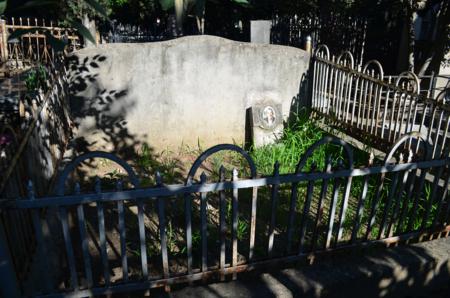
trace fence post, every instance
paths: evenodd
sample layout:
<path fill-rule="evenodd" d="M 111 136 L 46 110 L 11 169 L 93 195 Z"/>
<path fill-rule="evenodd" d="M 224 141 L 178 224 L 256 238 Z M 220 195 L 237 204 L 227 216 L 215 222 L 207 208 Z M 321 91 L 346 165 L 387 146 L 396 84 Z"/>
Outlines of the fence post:
<path fill-rule="evenodd" d="M 306 38 L 305 47 L 305 51 L 311 54 L 312 52 L 312 38 L 309 34 Z"/>
<path fill-rule="evenodd" d="M 20 292 L 16 278 L 15 272 L 8 246 L 2 220 L 0 220 L 0 297 L 20 297 Z"/>
<path fill-rule="evenodd" d="M 2 62 L 6 62 L 8 58 L 8 47 L 7 40 L 8 36 L 6 26 L 6 21 L 2 19 L 0 19 L 0 59 Z"/>

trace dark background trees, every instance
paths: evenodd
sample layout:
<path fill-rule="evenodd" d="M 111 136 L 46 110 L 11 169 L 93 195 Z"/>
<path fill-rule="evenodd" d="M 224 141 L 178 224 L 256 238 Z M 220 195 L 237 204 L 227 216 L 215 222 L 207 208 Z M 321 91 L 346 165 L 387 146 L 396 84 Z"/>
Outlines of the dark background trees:
<path fill-rule="evenodd" d="M 43 1 L 16 0 L 9 1 L 5 15 L 10 16 L 29 16 L 59 21 L 63 26 L 74 20 L 80 20 L 89 30 L 94 20 L 102 30 L 110 30 L 112 20 L 126 24 L 138 25 L 144 28 L 152 28 L 157 23 L 165 30 L 175 21 L 177 30 L 174 35 L 209 34 L 245 41 L 249 40 L 250 19 L 270 19 L 275 15 L 319 16 L 325 22 L 332 15 L 359 16 L 367 19 L 367 33 L 364 51 L 365 60 L 374 59 L 381 60 L 387 71 L 393 73 L 408 69 L 421 74 L 437 71 L 450 47 L 449 38 L 449 1 L 439 0 L 272 0 L 96 0 L 106 9 L 109 19 L 105 18 L 83 0 L 65 0 Z M 421 19 L 421 30 L 417 33 L 419 16 Z"/>

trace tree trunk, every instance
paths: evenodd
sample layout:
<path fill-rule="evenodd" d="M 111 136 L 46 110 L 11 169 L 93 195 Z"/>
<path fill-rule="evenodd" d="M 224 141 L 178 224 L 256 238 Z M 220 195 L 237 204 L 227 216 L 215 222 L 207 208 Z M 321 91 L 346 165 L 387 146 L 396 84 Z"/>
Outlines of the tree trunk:
<path fill-rule="evenodd" d="M 414 72 L 415 64 L 415 59 L 414 55 L 415 47 L 415 30 L 414 26 L 415 20 L 417 16 L 416 12 L 413 10 L 412 3 L 409 3 L 407 7 L 407 11 L 408 33 L 408 70 L 412 72 Z"/>
<path fill-rule="evenodd" d="M 435 30 L 436 33 L 434 41 L 425 61 L 425 63 L 422 67 L 420 73 L 423 74 L 431 73 L 433 71 L 436 73 L 438 73 L 441 64 L 448 50 L 448 38 L 450 31 L 448 20 L 450 19 L 450 5 L 448 1 L 443 1 L 441 4 L 440 10 L 438 13 Z"/>
<path fill-rule="evenodd" d="M 85 13 L 84 15 L 83 13 L 82 23 L 89 31 L 94 39 L 96 39 L 97 33 L 95 21 L 96 20 L 90 19 L 87 13 Z M 84 45 L 85 47 L 89 47 L 96 46 L 96 43 L 93 43 L 89 40 L 85 38 L 84 39 Z"/>

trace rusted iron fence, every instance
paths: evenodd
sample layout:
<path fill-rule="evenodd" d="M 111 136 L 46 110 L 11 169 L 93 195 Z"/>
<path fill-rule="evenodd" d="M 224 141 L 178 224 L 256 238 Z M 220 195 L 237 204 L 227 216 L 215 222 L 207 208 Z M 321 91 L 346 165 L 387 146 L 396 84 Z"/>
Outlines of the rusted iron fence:
<path fill-rule="evenodd" d="M 34 230 L 37 237 L 39 269 L 41 281 L 32 288 L 20 289 L 20 283 L 15 283 L 14 266 L 6 261 L 1 268 L 3 293 L 9 297 L 23 295 L 56 295 L 76 297 L 135 291 L 210 278 L 234 279 L 238 273 L 261 267 L 309 258 L 324 252 L 376 243 L 387 244 L 420 237 L 428 239 L 449 233 L 450 202 L 447 190 L 450 176 L 448 152 L 438 159 L 427 160 L 426 146 L 421 150 L 408 149 L 414 136 L 406 135 L 397 142 L 382 163 L 354 168 L 352 149 L 342 140 L 332 137 L 326 137 L 312 146 L 300 160 L 294 174 L 279 174 L 279 164 L 274 165 L 274 175 L 259 177 L 254 162 L 246 152 L 234 145 L 220 145 L 210 148 L 200 155 L 191 168 L 184 184 L 166 185 L 162 176 L 156 172 L 154 186 L 140 188 L 138 178 L 129 165 L 110 153 L 94 152 L 80 156 L 67 166 L 58 179 L 55 196 L 36 198 L 31 181 L 26 198 L 2 201 L 2 213 L 29 211 L 33 222 L 26 227 Z M 93 158 L 110 159 L 122 167 L 127 174 L 124 180 L 116 179 L 115 190 L 107 190 L 103 180 L 97 179 L 93 184 L 93 191 L 84 190 L 78 183 L 69 183 L 70 174 L 82 163 Z M 217 177 L 200 174 L 201 165 L 208 157 L 222 150 L 232 150 L 242 155 L 249 178 L 239 176 L 237 169 L 229 172 L 221 168 Z M 341 147 L 343 155 L 339 162 L 328 158 L 323 169 L 308 161 L 317 148 L 328 145 Z M 64 274 L 55 275 L 55 271 L 48 268 L 59 268 Z M 431 183 L 425 180 L 426 173 L 434 177 Z M 12 250 L 0 251 L 2 255 L 15 254 Z M 7 249 L 4 239 L 0 239 L 0 248 Z"/>
<path fill-rule="evenodd" d="M 53 22 L 42 19 L 18 18 L 12 18 L 5 20 L 0 20 L 0 25 L 1 39 L 0 50 L 2 62 L 8 62 L 11 67 L 21 67 L 27 64 L 34 64 L 35 62 L 44 63 L 54 62 L 56 54 L 47 39 L 46 35 L 39 31 L 39 29 L 47 29 L 55 38 L 59 39 L 66 40 L 68 44 L 68 51 L 81 48 L 81 40 L 79 36 L 74 30 L 62 27 L 54 26 Z M 36 27 L 36 31 L 27 33 L 16 39 L 8 40 L 8 36 L 19 29 L 32 29 Z"/>
<path fill-rule="evenodd" d="M 13 123 L 3 123 L 0 127 L 0 169 L 2 173 L 0 180 L 0 194 L 2 199 L 14 198 L 26 195 L 27 191 L 22 182 L 30 179 L 35 180 L 35 190 L 38 195 L 47 195 L 58 164 L 62 157 L 66 143 L 70 133 L 70 121 L 68 115 L 65 91 L 64 71 L 63 65 L 47 67 L 49 78 L 47 91 L 40 90 L 28 95 L 21 99 L 19 118 Z M 12 251 L 14 251 L 13 258 L 19 280 L 25 279 L 36 247 L 34 231 L 31 227 L 31 218 L 28 210 L 17 210 L 10 213 L 0 213 L 0 220 L 5 227 L 5 234 Z"/>
<path fill-rule="evenodd" d="M 383 151 L 388 148 L 399 138 L 411 132 L 416 132 L 432 147 L 431 154 L 432 159 L 441 155 L 448 142 L 448 132 L 450 121 L 450 107 L 444 101 L 445 91 L 440 92 L 435 99 L 429 97 L 434 91 L 432 87 L 422 93 L 419 79 L 414 73 L 405 72 L 395 77 L 385 77 L 380 63 L 375 60 L 370 61 L 361 67 L 356 65 L 352 54 L 347 51 L 337 57 L 331 56 L 327 46 L 321 45 L 314 55 L 313 67 L 312 108 L 319 114 L 323 116 L 328 124 L 339 127 L 346 132 Z"/>

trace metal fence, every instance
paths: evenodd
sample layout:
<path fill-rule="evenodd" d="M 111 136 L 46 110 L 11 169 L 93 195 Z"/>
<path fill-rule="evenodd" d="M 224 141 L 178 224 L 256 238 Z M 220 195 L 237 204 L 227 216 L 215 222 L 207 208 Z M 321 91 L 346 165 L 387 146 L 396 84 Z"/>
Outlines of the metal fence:
<path fill-rule="evenodd" d="M 307 36 L 311 36 L 312 42 L 314 48 L 320 44 L 327 44 L 338 52 L 349 51 L 355 54 L 355 60 L 357 64 L 362 64 L 364 57 L 364 48 L 366 40 L 367 20 L 363 18 L 353 16 L 337 14 L 331 14 L 326 17 L 322 17 L 312 14 L 305 15 L 276 16 L 272 19 L 271 38 L 271 43 L 286 45 L 302 48 L 304 48 Z"/>
<path fill-rule="evenodd" d="M 34 288 L 20 289 L 20 283 L 15 282 L 14 267 L 6 260 L 1 268 L 2 290 L 7 297 L 23 295 L 58 295 L 76 297 L 126 292 L 214 278 L 224 280 L 245 271 L 308 258 L 330 251 L 376 243 L 388 244 L 420 237 L 428 239 L 449 233 L 450 202 L 448 197 L 449 169 L 448 150 L 441 159 L 425 160 L 427 146 L 420 150 L 407 150 L 407 155 L 401 154 L 402 150 L 409 147 L 414 136 L 408 134 L 398 141 L 381 164 L 374 164 L 368 160 L 368 166 L 355 168 L 352 149 L 342 140 L 332 137 L 326 137 L 312 146 L 301 158 L 294 173 L 280 175 L 278 163 L 274 165 L 273 175 L 260 177 L 251 156 L 235 145 L 220 145 L 210 148 L 200 155 L 191 168 L 184 184 L 166 185 L 160 174 L 156 173 L 154 186 L 140 188 L 137 176 L 126 162 L 109 153 L 93 152 L 80 156 L 67 166 L 58 179 L 55 197 L 36 198 L 30 181 L 26 198 L 2 201 L 1 212 L 6 213 L 22 210 L 31 211 L 32 225 L 37 239 L 40 280 Z M 93 158 L 109 159 L 119 164 L 127 173 L 126 180 L 115 180 L 115 190 L 106 190 L 104 182 L 97 178 L 93 184 L 94 192 L 82 191 L 79 183 L 70 184 L 68 177 L 81 163 Z M 231 150 L 241 155 L 250 178 L 240 178 L 236 169 L 228 173 L 222 166 L 217 177 L 199 173 L 203 162 L 212 155 L 223 150 Z M 340 161 L 327 159 L 322 169 L 309 162 L 311 157 L 321 146 L 337 146 L 343 150 Z M 0 255 L 5 256 L 15 253 L 7 250 L 5 239 L 0 239 Z M 425 174 L 433 175 L 432 182 L 425 181 Z M 56 269 L 61 269 L 62 274 L 55 275 Z"/>
<path fill-rule="evenodd" d="M 31 179 L 35 182 L 35 190 L 38 195 L 44 195 L 48 192 L 65 148 L 70 132 L 70 120 L 68 116 L 67 105 L 65 94 L 64 68 L 60 65 L 47 68 L 49 77 L 48 88 L 45 93 L 37 92 L 28 95 L 21 99 L 21 111 L 17 122 L 11 123 L 3 123 L 0 127 L 0 169 L 2 173 L 0 180 L 0 195 L 2 199 L 21 197 L 28 193 L 22 182 Z M 0 220 L 5 227 L 5 234 L 13 254 L 13 258 L 19 280 L 24 280 L 29 269 L 36 245 L 34 232 L 31 225 L 31 218 L 28 210 L 18 210 L 13 212 L 0 214 Z"/>
<path fill-rule="evenodd" d="M 13 67 L 21 67 L 26 64 L 30 65 L 36 62 L 45 63 L 54 62 L 56 54 L 48 41 L 48 36 L 40 31 L 43 29 L 48 30 L 52 36 L 58 39 L 66 40 L 68 44 L 68 51 L 81 48 L 81 40 L 78 34 L 72 29 L 54 26 L 52 21 L 49 22 L 43 19 L 17 18 L 12 18 L 5 20 L 0 20 L 0 50 L 1 58 L 3 63 L 8 62 Z M 37 31 L 27 33 L 16 39 L 8 41 L 8 37 L 17 30 L 27 30 L 35 28 Z"/>
<path fill-rule="evenodd" d="M 399 138 L 411 132 L 416 132 L 432 147 L 431 158 L 439 157 L 448 143 L 448 132 L 450 121 L 450 107 L 444 103 L 445 90 L 439 93 L 435 99 L 427 98 L 429 89 L 423 95 L 419 79 L 414 73 L 405 72 L 396 77 L 385 77 L 380 63 L 375 60 L 369 61 L 362 68 L 356 65 L 352 54 L 347 51 L 337 57 L 331 56 L 327 46 L 321 44 L 315 53 L 313 63 L 312 108 L 327 119 L 327 123 L 339 127 L 343 130 L 383 151 Z"/>

